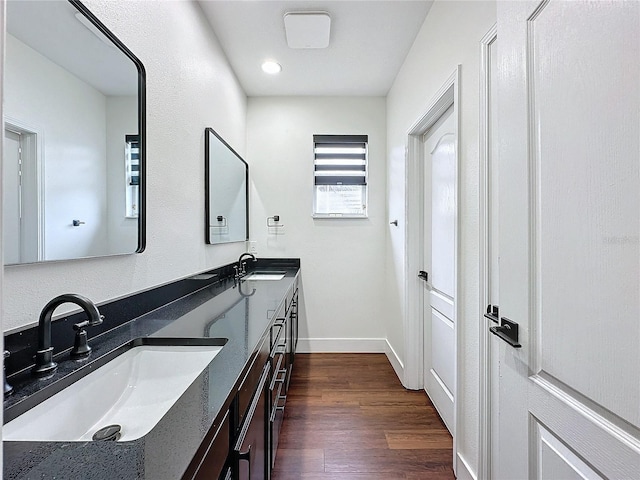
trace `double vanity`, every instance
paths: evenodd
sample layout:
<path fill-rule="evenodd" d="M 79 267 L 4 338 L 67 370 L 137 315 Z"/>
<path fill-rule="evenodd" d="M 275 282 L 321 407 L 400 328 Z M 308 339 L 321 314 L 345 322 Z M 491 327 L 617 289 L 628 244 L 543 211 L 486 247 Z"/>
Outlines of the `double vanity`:
<path fill-rule="evenodd" d="M 248 261 L 248 272 L 239 278 L 232 264 L 98 306 L 105 319 L 103 331 L 89 339 L 92 350 L 87 358 L 71 358 L 72 344 L 67 332 L 74 317 L 52 322 L 54 353 L 57 369 L 47 377 L 34 377 L 30 365 L 7 376 L 15 391 L 5 399 L 4 456 L 4 479 L 50 478 L 79 479 L 268 479 L 274 462 L 298 336 L 299 261 L 295 259 L 274 260 Z M 6 336 L 6 344 L 20 358 L 21 349 L 34 353 L 34 331 Z M 142 304 L 150 310 L 133 318 L 118 318 L 113 329 L 113 317 L 138 310 Z"/>
<path fill-rule="evenodd" d="M 247 253 L 233 263 L 98 305 L 76 294 L 61 294 L 44 307 L 38 325 L 5 334 L 5 387 L 3 441 L 3 479 L 27 479 L 154 479 L 269 479 L 273 465 L 298 338 L 299 259 L 258 259 Z M 4 210 L 3 245 L 6 266 L 142 253 L 146 245 L 146 73 L 142 61 L 79 0 L 53 0 L 46 2 L 11 2 L 7 7 L 7 41 L 4 84 L 5 150 L 3 204 L 17 208 Z M 249 167 L 239 154 L 211 128 L 204 130 L 205 243 L 210 246 L 249 240 Z M 76 303 L 83 311 L 51 320 L 59 304 Z M 16 157 L 7 157 L 8 138 Z"/>

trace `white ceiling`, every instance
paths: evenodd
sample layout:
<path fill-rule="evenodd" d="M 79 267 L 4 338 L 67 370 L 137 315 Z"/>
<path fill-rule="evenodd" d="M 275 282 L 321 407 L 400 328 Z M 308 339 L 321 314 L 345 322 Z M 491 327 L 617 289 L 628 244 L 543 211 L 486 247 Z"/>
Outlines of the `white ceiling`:
<path fill-rule="evenodd" d="M 336 95 L 386 96 L 432 4 L 432 0 L 305 0 L 291 1 L 269 0 L 199 0 L 202 8 L 210 22 L 247 96 L 301 95 L 319 96 Z M 324 49 L 290 49 L 287 45 L 284 28 L 284 14 L 292 11 L 327 11 L 331 16 L 331 31 L 329 48 Z M 282 72 L 274 76 L 262 73 L 261 64 L 265 59 L 274 59 L 282 65 Z"/>

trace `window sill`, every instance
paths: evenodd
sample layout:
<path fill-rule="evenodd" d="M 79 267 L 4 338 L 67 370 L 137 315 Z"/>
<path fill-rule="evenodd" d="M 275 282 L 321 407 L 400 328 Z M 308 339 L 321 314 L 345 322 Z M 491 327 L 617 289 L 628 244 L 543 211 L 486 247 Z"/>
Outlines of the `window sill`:
<path fill-rule="evenodd" d="M 356 215 L 358 214 L 312 214 L 312 219 L 368 219 L 368 215 L 364 214 Z"/>

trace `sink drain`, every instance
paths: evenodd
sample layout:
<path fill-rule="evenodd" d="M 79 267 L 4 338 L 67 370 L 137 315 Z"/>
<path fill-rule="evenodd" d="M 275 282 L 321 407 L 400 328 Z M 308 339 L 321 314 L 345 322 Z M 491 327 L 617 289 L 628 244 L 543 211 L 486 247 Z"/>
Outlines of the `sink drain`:
<path fill-rule="evenodd" d="M 120 438 L 121 434 L 121 425 L 110 425 L 100 429 L 93 434 L 92 440 L 97 441 L 116 441 Z"/>

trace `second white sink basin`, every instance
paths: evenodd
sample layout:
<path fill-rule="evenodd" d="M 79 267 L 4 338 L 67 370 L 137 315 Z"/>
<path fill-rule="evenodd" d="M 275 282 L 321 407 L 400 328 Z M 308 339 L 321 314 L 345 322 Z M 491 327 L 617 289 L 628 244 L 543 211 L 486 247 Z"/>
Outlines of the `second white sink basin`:
<path fill-rule="evenodd" d="M 250 281 L 277 280 L 282 280 L 285 276 L 286 272 L 280 271 L 254 271 L 246 276 L 244 279 Z"/>
<path fill-rule="evenodd" d="M 94 434 L 99 430 L 110 425 L 121 425 L 119 441 L 131 441 L 146 435 L 157 423 L 221 350 L 222 346 L 158 346 L 145 345 L 131 348 L 106 364 L 6 424 L 2 432 L 3 440 L 16 441 L 91 441 Z"/>

